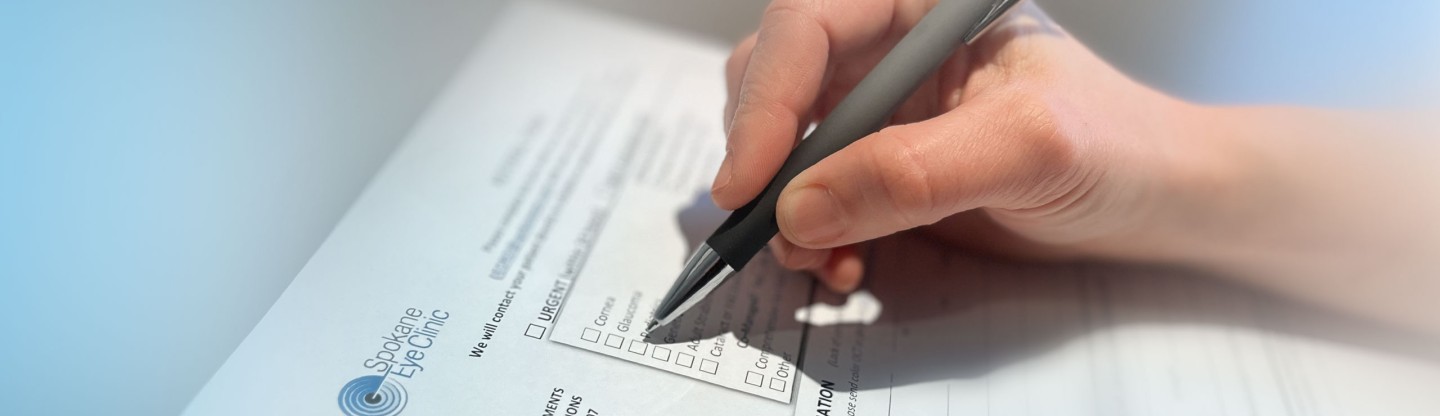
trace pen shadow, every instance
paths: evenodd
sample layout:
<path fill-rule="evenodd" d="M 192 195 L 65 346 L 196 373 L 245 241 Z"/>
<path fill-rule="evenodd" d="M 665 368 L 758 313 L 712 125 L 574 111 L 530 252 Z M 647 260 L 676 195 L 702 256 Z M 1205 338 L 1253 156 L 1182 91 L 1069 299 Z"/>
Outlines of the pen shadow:
<path fill-rule="evenodd" d="M 757 317 L 748 316 L 737 319 L 720 319 L 726 323 L 719 325 L 707 325 L 697 331 L 695 321 L 708 322 L 708 314 L 712 311 L 722 311 L 726 309 L 725 305 L 716 305 L 723 302 L 738 302 L 741 294 L 734 290 L 739 281 L 761 278 L 774 283 L 771 287 L 777 290 L 810 293 L 814 286 L 812 281 L 798 273 L 782 270 L 768 250 L 764 250 L 751 260 L 749 265 L 729 278 L 717 289 L 669 324 L 647 331 L 645 341 L 655 344 L 675 344 L 713 338 L 726 333 L 734 333 L 737 339 L 747 340 L 752 326 L 733 324 L 735 331 L 730 331 L 733 322 L 751 322 Z M 687 244 L 686 257 L 678 260 L 683 264 L 688 258 L 728 216 L 729 212 L 715 206 L 708 193 L 697 193 L 687 206 L 677 212 L 676 223 Z M 789 336 L 799 337 L 805 330 L 805 323 L 794 319 L 792 311 L 782 311 L 775 319 L 771 333 L 778 338 Z M 774 305 L 757 303 L 755 308 L 748 308 L 747 312 L 772 309 Z M 770 275 L 758 276 L 762 273 Z"/>
<path fill-rule="evenodd" d="M 685 240 L 687 245 L 685 252 L 687 256 L 694 252 L 723 222 L 729 213 L 715 205 L 708 193 L 698 192 L 688 205 L 677 212 L 675 219 L 679 229 Z M 682 265 L 689 257 L 680 259 Z"/>
<path fill-rule="evenodd" d="M 724 324 L 708 325 L 710 311 L 723 311 L 728 308 L 722 302 L 738 302 L 740 295 L 735 283 L 749 279 L 764 278 L 775 285 L 769 287 L 781 291 L 814 292 L 814 283 L 806 276 L 780 269 L 767 248 L 749 262 L 753 264 L 737 272 L 712 293 L 669 323 L 646 332 L 645 341 L 652 344 L 677 344 L 717 337 L 722 334 L 733 333 L 738 340 L 747 340 L 754 325 L 734 324 L 732 322 L 755 322 L 757 311 L 769 311 L 777 306 L 772 302 L 756 302 L 755 308 L 747 308 L 744 317 L 719 318 Z M 675 224 L 685 240 L 685 257 L 677 260 L 682 263 L 719 227 L 730 213 L 716 206 L 707 191 L 699 191 L 689 203 L 675 214 Z M 775 338 L 798 337 L 805 333 L 805 323 L 794 319 L 790 311 L 780 311 L 770 332 Z M 787 360 L 798 359 L 780 351 Z M 697 329 L 696 321 L 708 323 Z M 773 274 L 768 276 L 759 276 L 761 272 Z M 747 296 L 745 302 L 753 302 Z"/>
<path fill-rule="evenodd" d="M 817 287 L 806 306 L 780 311 L 772 333 L 776 338 L 805 337 L 809 349 L 824 348 L 799 361 L 799 374 L 817 380 L 825 375 L 849 374 L 836 357 L 849 356 L 852 340 L 830 345 L 815 345 L 820 340 L 865 338 L 866 355 L 882 356 L 895 381 L 887 385 L 864 385 L 859 391 L 938 380 L 979 378 L 1003 368 L 1039 359 L 1075 341 L 1110 346 L 1111 360 L 1128 361 L 1114 346 L 1125 344 L 1117 336 L 1127 330 L 1178 331 L 1199 326 L 1231 334 L 1276 335 L 1316 340 L 1440 363 L 1440 342 L 1339 313 L 1277 298 L 1216 276 L 1170 267 L 1097 263 L 1031 263 L 994 259 L 958 251 L 919 232 L 907 232 L 875 241 L 867 254 L 867 277 L 860 291 L 847 297 Z M 651 332 L 651 342 L 677 343 L 708 339 L 730 333 L 741 339 L 756 337 L 731 326 L 682 331 L 667 324 Z M 764 251 L 751 265 L 731 279 L 726 286 L 762 273 L 796 274 L 778 277 L 799 284 L 811 284 L 809 277 L 779 270 Z M 710 310 L 719 297 L 710 296 L 685 315 Z M 776 348 L 768 352 L 791 359 L 788 352 Z M 702 207 L 689 212 L 714 215 Z M 687 237 L 695 245 L 704 240 Z"/>

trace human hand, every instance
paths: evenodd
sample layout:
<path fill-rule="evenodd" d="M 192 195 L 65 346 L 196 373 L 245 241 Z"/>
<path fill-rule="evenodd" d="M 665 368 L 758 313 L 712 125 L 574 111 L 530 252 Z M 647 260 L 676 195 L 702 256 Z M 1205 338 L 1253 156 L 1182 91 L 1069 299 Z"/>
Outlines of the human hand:
<path fill-rule="evenodd" d="M 854 244 L 919 227 L 952 244 L 1009 255 L 1047 258 L 1085 256 L 1151 259 L 1166 256 L 1162 221 L 1172 222 L 1190 195 L 1175 195 L 1172 189 L 1204 189 L 1208 170 L 1190 168 L 1220 159 L 1178 133 L 1190 106 L 1133 82 L 1110 67 L 1056 25 L 1034 3 L 1026 2 L 975 43 L 958 49 L 893 116 L 891 126 L 862 139 L 803 172 L 787 186 L 778 202 L 777 219 L 782 234 L 770 243 L 783 265 L 812 271 L 831 288 L 848 292 L 859 285 L 864 261 Z M 810 122 L 821 120 L 936 2 L 899 0 L 776 0 L 766 11 L 759 31 L 737 45 L 726 67 L 729 98 L 726 106 L 727 152 L 711 191 L 718 206 L 734 210 L 757 196 L 777 171 Z"/>

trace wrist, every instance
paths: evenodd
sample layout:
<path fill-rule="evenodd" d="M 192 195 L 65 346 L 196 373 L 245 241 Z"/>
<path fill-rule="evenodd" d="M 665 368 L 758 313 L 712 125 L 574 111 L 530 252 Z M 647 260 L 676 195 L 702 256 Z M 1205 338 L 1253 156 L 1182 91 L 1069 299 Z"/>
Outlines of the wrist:
<path fill-rule="evenodd" d="M 1145 120 L 1132 124 L 1130 133 L 1138 144 L 1132 149 L 1124 149 L 1115 168 L 1117 206 L 1131 208 L 1119 210 L 1126 224 L 1114 237 L 1096 245 L 1098 256 L 1131 261 L 1210 266 L 1226 255 L 1227 242 L 1255 216 L 1254 207 L 1267 205 L 1259 201 L 1264 195 L 1251 186 L 1259 165 L 1227 130 L 1238 128 L 1225 109 L 1192 104 L 1162 96 L 1149 104 Z"/>

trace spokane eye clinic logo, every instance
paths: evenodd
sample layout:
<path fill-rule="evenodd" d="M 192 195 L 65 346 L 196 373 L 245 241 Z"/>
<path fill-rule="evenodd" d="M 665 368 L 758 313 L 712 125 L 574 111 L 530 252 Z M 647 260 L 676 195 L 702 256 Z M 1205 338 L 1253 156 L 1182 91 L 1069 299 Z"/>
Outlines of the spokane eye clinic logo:
<path fill-rule="evenodd" d="M 398 379 L 410 379 L 424 370 L 422 363 L 427 351 L 434 343 L 450 314 L 441 310 L 434 310 L 427 314 L 416 308 L 408 308 L 388 335 L 382 337 L 381 347 L 375 355 L 363 361 L 363 366 L 381 374 L 361 376 L 350 381 L 341 388 L 338 397 L 339 408 L 345 414 L 351 416 L 395 416 L 404 410 L 409 398 L 408 393 Z"/>
<path fill-rule="evenodd" d="M 357 378 L 344 385 L 340 392 L 338 403 L 342 412 L 350 416 L 391 416 L 398 415 L 404 408 L 408 399 L 408 394 L 402 385 L 394 380 L 389 380 L 386 376 L 374 375 L 370 375 Z"/>

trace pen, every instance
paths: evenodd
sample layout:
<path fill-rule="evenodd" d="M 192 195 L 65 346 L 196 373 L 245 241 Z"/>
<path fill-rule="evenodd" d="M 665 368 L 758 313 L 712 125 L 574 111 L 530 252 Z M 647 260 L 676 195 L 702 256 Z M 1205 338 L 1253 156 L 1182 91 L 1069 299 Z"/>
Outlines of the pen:
<path fill-rule="evenodd" d="M 690 257 L 680 275 L 657 307 L 654 318 L 647 327 L 647 332 L 671 322 L 700 301 L 741 268 L 779 232 L 775 212 L 779 194 L 792 179 L 805 169 L 860 139 L 879 130 L 905 99 L 961 45 L 973 42 L 1021 0 L 941 0 L 862 80 L 791 154 L 762 193 L 746 205 L 735 211 Z"/>

